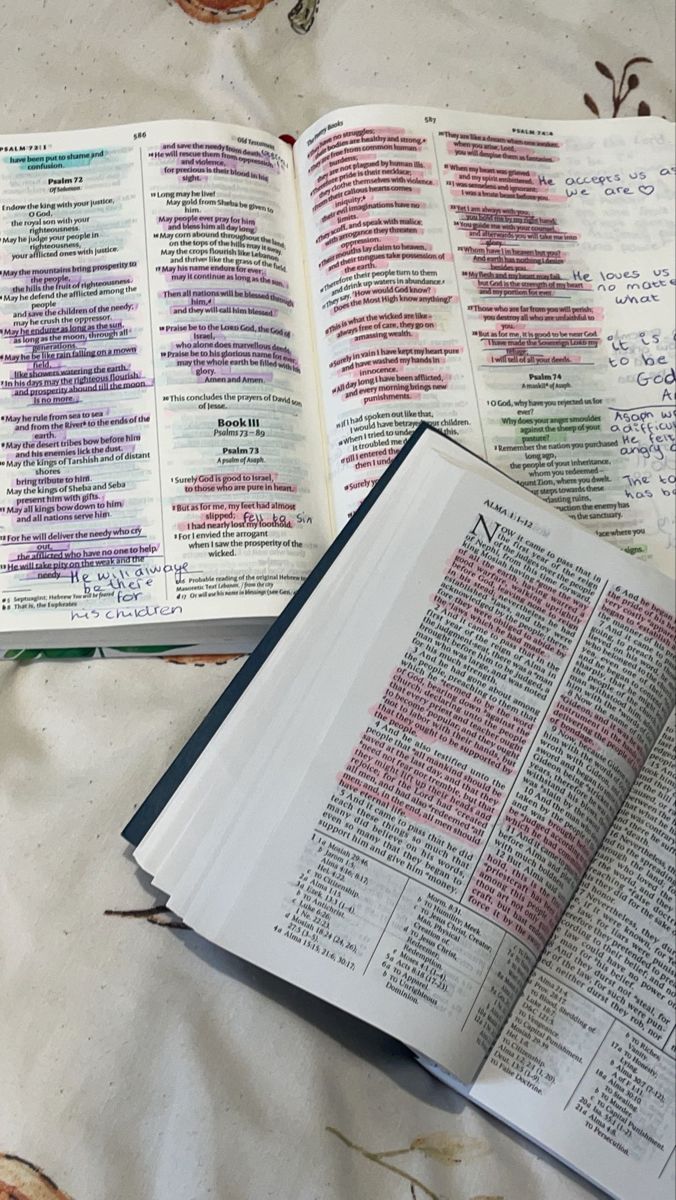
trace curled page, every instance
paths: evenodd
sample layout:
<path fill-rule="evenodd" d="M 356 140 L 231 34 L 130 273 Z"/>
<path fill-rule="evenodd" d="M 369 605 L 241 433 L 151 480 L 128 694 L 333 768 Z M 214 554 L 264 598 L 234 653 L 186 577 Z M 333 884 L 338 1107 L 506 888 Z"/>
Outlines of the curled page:
<path fill-rule="evenodd" d="M 618 1198 L 643 1193 L 668 1200 L 674 1195 L 674 1081 L 676 1042 L 673 954 L 676 929 L 674 918 L 675 770 L 676 752 L 673 712 L 612 828 L 572 902 L 471 1093 L 472 1097 L 558 1154 Z"/>

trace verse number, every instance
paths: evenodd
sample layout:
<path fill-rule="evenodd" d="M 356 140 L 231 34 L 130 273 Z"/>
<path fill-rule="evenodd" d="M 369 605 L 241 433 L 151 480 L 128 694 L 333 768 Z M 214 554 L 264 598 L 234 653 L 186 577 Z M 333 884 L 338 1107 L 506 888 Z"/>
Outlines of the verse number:
<path fill-rule="evenodd" d="M 147 130 L 140 130 L 134 132 L 133 137 L 134 141 L 142 138 L 146 138 L 147 134 Z"/>

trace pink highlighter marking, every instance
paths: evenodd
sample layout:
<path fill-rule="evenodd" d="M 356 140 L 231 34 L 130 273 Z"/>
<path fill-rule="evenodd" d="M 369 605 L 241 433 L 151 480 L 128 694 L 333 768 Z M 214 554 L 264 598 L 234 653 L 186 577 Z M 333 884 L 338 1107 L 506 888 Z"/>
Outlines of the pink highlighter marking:
<path fill-rule="evenodd" d="M 496 599 L 503 597 L 531 608 L 574 628 L 578 628 L 585 618 L 586 607 L 583 602 L 539 581 L 530 581 L 485 561 L 464 548 L 460 548 L 453 556 L 449 565 L 448 578 L 462 587 L 466 587 Z"/>
<path fill-rule="evenodd" d="M 673 652 L 676 648 L 676 621 L 670 614 L 653 603 L 634 599 L 617 591 L 612 591 L 606 597 L 601 608 L 601 614 L 615 619 L 634 631 L 644 634 L 658 642 Z"/>
<path fill-rule="evenodd" d="M 470 756 L 507 774 L 511 774 L 532 730 L 534 722 L 523 717 L 513 710 L 444 681 L 435 682 L 399 666 L 394 673 L 382 699 L 373 711 L 373 715 L 428 742 L 437 742 L 454 747 Z"/>
<path fill-rule="evenodd" d="M 549 719 L 550 725 L 564 736 L 575 740 L 594 753 L 599 753 L 602 747 L 612 750 L 627 762 L 635 773 L 640 769 L 645 758 L 644 749 L 636 739 L 624 728 L 615 722 L 569 696 L 562 696 L 558 701 Z"/>
<path fill-rule="evenodd" d="M 524 837 L 540 845 L 561 861 L 576 877 L 580 877 L 590 861 L 594 851 L 575 830 L 566 827 L 555 821 L 543 822 L 512 807 L 505 814 L 504 822 L 506 827 L 519 833 Z"/>
<path fill-rule="evenodd" d="M 452 618 L 465 622 L 503 639 L 527 654 L 546 660 L 565 657 L 567 648 L 553 641 L 546 641 L 527 627 L 502 617 L 495 612 L 459 597 L 450 602 L 436 594 L 432 601 Z"/>
<path fill-rule="evenodd" d="M 480 846 L 504 794 L 504 785 L 453 765 L 421 746 L 413 746 L 409 749 L 391 745 L 378 730 L 366 729 L 338 780 L 339 785 L 394 811 L 412 821 L 430 826 L 474 848 Z"/>

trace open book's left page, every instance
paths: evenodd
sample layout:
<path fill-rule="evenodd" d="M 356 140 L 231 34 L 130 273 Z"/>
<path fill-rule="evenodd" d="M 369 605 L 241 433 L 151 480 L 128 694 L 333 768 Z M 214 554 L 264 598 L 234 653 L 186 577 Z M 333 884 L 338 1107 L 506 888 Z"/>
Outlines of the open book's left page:
<path fill-rule="evenodd" d="M 125 643 L 125 629 L 218 618 L 273 618 L 299 585 L 330 538 L 292 159 L 285 143 L 254 130 L 203 122 L 175 122 L 0 139 L 0 569 L 2 641 L 20 632 L 38 646 L 49 630 L 62 629 L 64 640 L 102 642 Z"/>

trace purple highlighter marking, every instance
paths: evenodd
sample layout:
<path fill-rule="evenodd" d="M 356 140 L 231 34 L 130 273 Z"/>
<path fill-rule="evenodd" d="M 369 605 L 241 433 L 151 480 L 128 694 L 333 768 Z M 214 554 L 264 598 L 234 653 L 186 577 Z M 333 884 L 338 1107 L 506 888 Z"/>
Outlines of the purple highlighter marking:
<path fill-rule="evenodd" d="M 161 214 L 157 218 L 157 223 L 168 231 L 205 230 L 252 234 L 256 232 L 258 226 L 256 219 L 226 214 L 171 214 L 167 215 Z"/>
<path fill-rule="evenodd" d="M 115 568 L 140 563 L 157 556 L 160 550 L 160 542 L 126 540 L 112 529 L 107 538 L 102 534 L 106 541 L 111 540 L 114 545 L 92 546 L 79 536 L 76 542 L 59 536 L 48 542 L 24 542 L 9 554 L 5 571 L 21 581 L 45 578 L 45 573 L 74 582 L 78 572 L 89 569 L 94 570 Z"/>
<path fill-rule="evenodd" d="M 240 147 L 224 147 L 216 143 L 169 143 L 149 152 L 149 157 L 157 162 L 163 175 L 175 175 L 184 183 L 205 183 L 212 177 L 220 174 L 267 183 L 271 176 L 280 174 L 282 159 L 273 151 Z"/>
<path fill-rule="evenodd" d="M 4 323 L 0 333 L 12 347 L 0 357 L 7 370 L 10 397 L 52 407 L 80 402 L 84 396 L 100 393 L 144 390 L 153 386 L 153 380 L 133 365 L 140 356 L 137 343 L 139 300 L 133 272 L 137 262 L 86 264 L 75 269 L 64 267 L 39 267 L 0 271 L 0 280 L 12 297 L 25 327 Z"/>
<path fill-rule="evenodd" d="M 26 443 L 12 446 L 6 452 L 7 465 L 20 469 L 24 465 L 30 470 L 38 457 L 45 470 L 49 470 L 50 461 L 54 461 L 56 470 L 63 465 L 63 460 L 72 457 L 85 455 L 95 457 L 132 451 L 141 442 L 141 435 L 122 434 L 118 436 L 110 435 L 97 435 L 83 439 L 64 439 L 50 445 Z M 59 481 L 61 477 L 50 473 L 42 475 L 30 482 L 25 478 L 15 481 L 15 486 L 29 482 L 43 490 Z"/>
<path fill-rule="evenodd" d="M 123 466 L 131 468 L 150 423 L 148 407 L 138 405 L 139 393 L 152 387 L 140 349 L 140 294 L 135 260 L 65 266 L 0 270 L 0 284 L 13 309 L 16 321 L 9 323 L 6 309 L 0 329 L 5 348 L 0 360 L 6 392 L 16 401 L 0 418 L 7 459 L 19 477 L 14 479 L 16 494 L 11 496 L 7 522 L 0 534 L 4 568 L 14 581 L 66 576 L 71 569 L 120 561 L 141 562 L 161 550 L 141 526 L 122 522 L 131 502 L 124 492 L 109 488 L 106 481 L 117 469 L 110 466 L 114 456 L 132 460 Z"/>
<path fill-rule="evenodd" d="M 285 280 L 274 276 L 264 268 L 248 267 L 250 268 L 224 266 L 218 267 L 208 265 L 187 267 L 179 265 L 161 266 L 158 271 L 170 280 L 175 280 L 179 282 L 218 282 L 230 285 L 239 282 L 248 284 L 257 283 L 288 291 L 289 283 Z"/>

